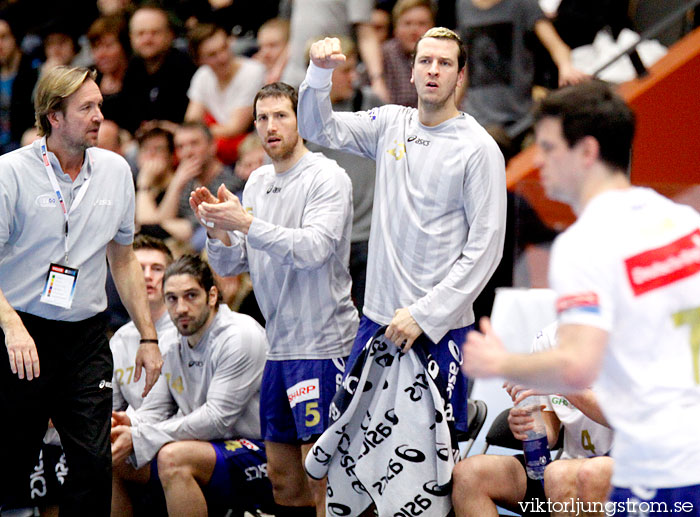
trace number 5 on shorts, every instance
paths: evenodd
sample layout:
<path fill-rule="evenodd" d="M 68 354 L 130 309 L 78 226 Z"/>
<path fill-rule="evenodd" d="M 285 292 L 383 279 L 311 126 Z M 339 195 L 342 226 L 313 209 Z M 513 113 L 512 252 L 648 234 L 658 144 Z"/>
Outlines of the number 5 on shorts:
<path fill-rule="evenodd" d="M 318 402 L 308 402 L 305 407 L 305 417 L 306 427 L 313 427 L 317 425 L 320 421 L 321 417 L 320 413 L 318 409 Z"/>

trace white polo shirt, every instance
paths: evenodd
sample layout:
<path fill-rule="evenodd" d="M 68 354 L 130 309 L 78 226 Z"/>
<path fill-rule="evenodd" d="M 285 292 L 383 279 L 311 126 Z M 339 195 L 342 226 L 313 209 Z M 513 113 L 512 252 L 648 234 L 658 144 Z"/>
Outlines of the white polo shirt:
<path fill-rule="evenodd" d="M 44 167 L 39 146 L 40 140 L 0 157 L 0 288 L 14 309 L 48 319 L 66 321 L 81 321 L 106 309 L 107 301 L 104 287 L 107 273 L 106 246 L 112 240 L 123 246 L 132 243 L 134 230 L 134 188 L 130 168 L 122 157 L 112 152 L 94 147 L 87 150 L 82 169 L 74 182 L 63 172 L 56 156 L 49 151 L 48 155 L 68 210 L 88 177 L 92 177 L 80 205 L 69 216 L 68 251 L 69 261 L 65 264 L 64 239 L 64 216 Z M 40 302 L 50 263 L 58 263 L 79 269 L 71 310 Z"/>

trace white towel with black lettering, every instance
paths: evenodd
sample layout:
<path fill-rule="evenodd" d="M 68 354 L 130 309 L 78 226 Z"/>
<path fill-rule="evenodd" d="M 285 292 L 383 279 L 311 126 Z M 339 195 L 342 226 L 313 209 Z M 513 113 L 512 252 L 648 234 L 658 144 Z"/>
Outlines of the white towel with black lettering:
<path fill-rule="evenodd" d="M 452 428 L 445 415 L 445 397 L 437 387 L 444 384 L 440 378 L 435 381 L 427 372 L 438 372 L 437 364 L 430 368 L 431 360 L 420 350 L 410 350 L 404 355 L 394 344 L 385 340 L 382 330 L 367 344 L 338 391 L 330 408 L 331 424 L 315 444 L 305 463 L 307 473 L 316 480 L 328 476 L 326 506 L 327 516 L 358 516 L 374 501 L 380 517 L 446 516 L 451 510 L 451 475 L 459 453 Z"/>

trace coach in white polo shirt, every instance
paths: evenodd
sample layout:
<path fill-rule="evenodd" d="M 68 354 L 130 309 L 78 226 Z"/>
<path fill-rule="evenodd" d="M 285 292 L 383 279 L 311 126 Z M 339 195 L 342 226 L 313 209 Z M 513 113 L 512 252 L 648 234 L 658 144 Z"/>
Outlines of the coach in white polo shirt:
<path fill-rule="evenodd" d="M 0 158 L 0 325 L 5 346 L 0 352 L 0 412 L 4 419 L 0 431 L 0 508 L 9 508 L 36 459 L 50 417 L 58 431 L 70 468 L 61 503 L 61 515 L 109 515 L 111 479 L 110 431 L 112 360 L 102 313 L 106 307 L 105 285 L 107 261 L 124 303 L 141 334 L 143 342 L 137 356 L 135 374 L 138 378 L 145 367 L 147 392 L 158 377 L 162 361 L 147 304 L 143 275 L 132 250 L 134 205 L 132 175 L 126 162 L 114 153 L 94 147 L 103 117 L 100 109 L 102 98 L 93 73 L 86 69 L 58 67 L 44 75 L 38 84 L 35 105 L 37 126 L 42 139 Z"/>

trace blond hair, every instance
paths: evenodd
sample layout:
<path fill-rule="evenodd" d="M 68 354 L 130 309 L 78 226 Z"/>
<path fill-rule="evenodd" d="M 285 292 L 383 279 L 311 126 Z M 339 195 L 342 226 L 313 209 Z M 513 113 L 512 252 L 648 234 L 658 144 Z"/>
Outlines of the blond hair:
<path fill-rule="evenodd" d="M 288 43 L 290 31 L 290 23 L 288 20 L 281 18 L 272 18 L 263 23 L 258 30 L 257 34 L 260 34 L 261 31 L 272 29 L 277 29 L 282 33 L 284 41 Z"/>
<path fill-rule="evenodd" d="M 436 10 L 434 2 L 431 0 L 398 0 L 391 12 L 393 25 L 396 25 L 399 18 L 409 10 L 418 7 L 422 7 L 427 9 L 430 11 L 433 22 L 434 22 L 436 14 Z"/>
<path fill-rule="evenodd" d="M 38 83 L 34 104 L 35 110 L 35 123 L 39 136 L 50 136 L 52 128 L 48 118 L 49 114 L 56 112 L 63 112 L 65 105 L 65 100 L 73 94 L 88 80 L 96 81 L 96 71 L 80 67 L 58 66 L 43 74 Z"/>
<path fill-rule="evenodd" d="M 429 38 L 451 40 L 457 44 L 458 48 L 458 69 L 462 70 L 466 64 L 466 60 L 467 56 L 465 47 L 461 39 L 457 33 L 450 29 L 443 27 L 434 27 L 427 30 L 415 44 L 413 53 L 412 62 L 415 62 L 415 57 L 419 43 L 424 39 Z"/>

